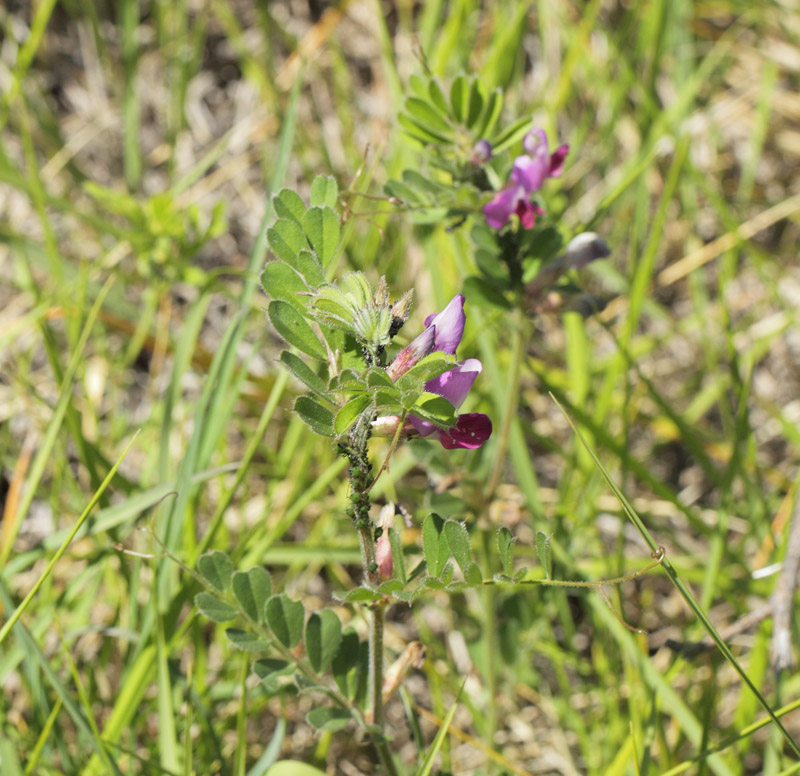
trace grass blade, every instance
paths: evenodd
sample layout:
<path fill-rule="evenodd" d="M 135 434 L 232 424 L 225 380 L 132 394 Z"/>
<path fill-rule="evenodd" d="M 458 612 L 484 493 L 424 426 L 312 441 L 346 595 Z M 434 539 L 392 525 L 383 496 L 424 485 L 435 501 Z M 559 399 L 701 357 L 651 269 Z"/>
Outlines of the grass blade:
<path fill-rule="evenodd" d="M 688 606 L 701 623 L 716 646 L 757 699 L 760 704 L 794 753 L 800 758 L 800 748 L 761 693 L 736 659 L 688 588 L 683 582 L 669 560 L 665 557 L 661 566 Z M 586 442 L 580 431 L 552 394 L 551 396 L 561 410 L 570 426 L 584 445 L 607 484 L 614 494 L 623 510 L 653 553 L 659 552 L 659 546 L 641 519 L 625 496 L 619 489 L 592 449 Z"/>
<path fill-rule="evenodd" d="M 133 444 L 138 434 L 138 431 L 132 438 L 80 516 L 64 541 L 55 553 L 38 579 L 23 600 L 15 609 L 13 613 L 0 630 L 0 645 L 5 640 L 13 626 L 19 619 L 51 572 L 55 565 L 64 553 L 111 481 L 125 456 Z"/>

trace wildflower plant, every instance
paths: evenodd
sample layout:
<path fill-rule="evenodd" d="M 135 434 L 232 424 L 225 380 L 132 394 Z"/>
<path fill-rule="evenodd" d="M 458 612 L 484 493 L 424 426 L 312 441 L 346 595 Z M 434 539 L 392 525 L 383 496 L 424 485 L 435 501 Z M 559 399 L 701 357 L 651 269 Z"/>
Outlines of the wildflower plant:
<path fill-rule="evenodd" d="M 218 551 L 201 556 L 195 573 L 208 589 L 195 598 L 200 611 L 217 623 L 239 619 L 245 627 L 227 628 L 227 637 L 237 648 L 267 655 L 255 661 L 254 670 L 270 692 L 315 692 L 327 697 L 332 704 L 315 708 L 308 716 L 308 722 L 321 729 L 337 729 L 353 721 L 369 732 L 386 773 L 396 772 L 383 730 L 383 702 L 405 673 L 395 667 L 383 681 L 383 625 L 386 608 L 394 601 L 409 603 L 431 589 L 457 589 L 482 583 L 483 576 L 471 556 L 466 528 L 459 522 L 430 515 L 424 520 L 424 560 L 407 572 L 405 550 L 393 525 L 394 507 L 388 504 L 379 520 L 372 517 L 370 491 L 385 466 L 373 467 L 369 446 L 371 437 L 391 436 L 389 455 L 404 438 L 428 438 L 448 449 L 475 449 L 491 437 L 492 423 L 484 413 L 457 413 L 482 368 L 478 359 L 455 360 L 466 322 L 463 295 L 457 294 L 443 310 L 426 316 L 423 331 L 402 348 L 392 345 L 412 312 L 413 291 L 392 295 L 382 277 L 374 286 L 362 272 L 349 272 L 337 281 L 326 279 L 341 249 L 337 186 L 332 178 L 317 178 L 312 186 L 310 208 L 293 190 L 282 190 L 272 201 L 278 218 L 266 235 L 273 256 L 262 272 L 262 286 L 270 299 L 266 314 L 275 330 L 289 347 L 280 354 L 281 364 L 306 388 L 292 408 L 314 433 L 326 438 L 348 461 L 351 501 L 347 513 L 358 536 L 363 565 L 363 585 L 343 595 L 342 604 L 366 605 L 370 628 L 368 641 L 362 643 L 354 630 L 344 628 L 333 608 L 306 615 L 302 604 L 273 589 L 268 571 L 258 568 L 235 572 L 228 556 Z M 461 570 L 462 579 L 456 579 L 451 556 Z M 296 656 L 302 639 L 302 657 Z"/>
<path fill-rule="evenodd" d="M 430 591 L 458 592 L 473 586 L 526 584 L 526 570 L 513 568 L 513 537 L 505 526 L 496 531 L 494 542 L 502 571 L 488 578 L 473 558 L 468 528 L 456 519 L 431 513 L 421 522 L 422 547 L 404 547 L 396 520 L 408 518 L 401 505 L 388 504 L 375 515 L 370 492 L 399 444 L 408 439 L 428 440 L 449 450 L 481 448 L 493 434 L 493 421 L 483 412 L 458 412 L 483 369 L 480 360 L 459 353 L 470 303 L 527 311 L 536 308 L 568 271 L 605 254 L 605 246 L 595 234 L 576 237 L 559 256 L 561 237 L 552 227 L 542 229 L 535 220 L 546 211 L 534 199 L 547 179 L 560 175 L 568 149 L 564 144 L 550 154 L 545 134 L 523 118 L 502 131 L 495 131 L 502 109 L 501 92 L 485 93 L 479 81 L 458 77 L 447 96 L 437 80 L 414 79 L 399 123 L 410 136 L 425 146 L 430 176 L 413 169 L 385 185 L 389 203 L 422 222 L 444 219 L 450 228 L 471 229 L 476 273 L 441 311 L 427 311 L 422 330 L 407 338 L 405 328 L 413 310 L 413 290 L 391 291 L 384 278 L 371 279 L 362 272 L 335 273 L 343 250 L 341 220 L 352 215 L 348 191 L 341 194 L 333 178 L 320 176 L 312 183 L 309 207 L 293 190 L 284 189 L 272 199 L 276 220 L 266 235 L 272 255 L 261 276 L 271 326 L 287 345 L 279 360 L 306 390 L 294 401 L 293 410 L 313 432 L 325 438 L 347 460 L 350 498 L 347 514 L 358 537 L 362 564 L 362 584 L 340 596 L 340 605 L 359 607 L 370 625 L 366 642 L 331 608 L 306 614 L 303 604 L 274 589 L 266 569 L 235 571 L 228 556 L 218 551 L 201 556 L 194 574 L 208 589 L 196 597 L 197 607 L 213 621 L 239 623 L 225 632 L 233 645 L 257 656 L 253 669 L 269 692 L 312 693 L 328 701 L 309 712 L 307 721 L 319 729 L 336 730 L 353 722 L 369 735 L 385 774 L 397 773 L 384 722 L 383 705 L 425 651 L 415 643 L 384 673 L 383 629 L 386 611 L 394 602 L 409 605 Z M 502 421 L 495 468 L 483 498 L 487 504 L 496 486 L 513 406 L 511 402 Z M 549 540 L 540 531 L 536 548 L 548 579 L 552 576 Z M 373 437 L 391 439 L 380 465 L 375 467 Z M 504 151 L 518 143 L 523 147 L 507 173 Z"/>
<path fill-rule="evenodd" d="M 554 144 L 552 152 L 546 131 L 534 125 L 530 117 L 521 117 L 506 127 L 499 126 L 504 97 L 498 88 L 488 93 L 479 78 L 462 76 L 455 79 L 447 92 L 437 77 L 410 79 L 410 94 L 398 119 L 403 131 L 422 148 L 425 171 L 405 170 L 400 179 L 388 181 L 384 190 L 394 204 L 406 210 L 417 223 L 448 222 L 450 229 L 468 228 L 473 248 L 474 273 L 463 280 L 467 301 L 491 309 L 517 309 L 520 318 L 526 318 L 531 311 L 582 309 L 587 300 L 568 278 L 570 271 L 609 254 L 604 242 L 595 234 L 580 238 L 581 259 L 572 259 L 575 247 L 553 223 L 548 223 L 546 203 L 543 196 L 548 180 L 561 177 L 570 156 L 567 143 Z M 590 300 L 589 310 L 594 312 L 600 304 L 599 300 Z"/>

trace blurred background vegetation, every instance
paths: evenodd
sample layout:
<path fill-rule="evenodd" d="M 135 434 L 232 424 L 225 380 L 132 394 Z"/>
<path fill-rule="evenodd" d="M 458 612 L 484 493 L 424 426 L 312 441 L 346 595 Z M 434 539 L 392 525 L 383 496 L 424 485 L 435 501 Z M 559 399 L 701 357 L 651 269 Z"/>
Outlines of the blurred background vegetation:
<path fill-rule="evenodd" d="M 770 668 L 772 618 L 756 615 L 770 601 L 789 537 L 800 454 L 800 278 L 797 261 L 800 203 L 800 14 L 789 0 L 492 1 L 144 0 L 7 0 L 0 10 L 0 597 L 4 621 L 37 582 L 136 430 L 138 434 L 108 489 L 0 646 L 0 756 L 5 774 L 260 774 L 281 754 L 347 775 L 374 772 L 370 747 L 348 735 L 315 735 L 304 721 L 308 698 L 268 696 L 249 672 L 249 656 L 234 650 L 192 608 L 193 580 L 158 555 L 147 526 L 170 535 L 187 565 L 209 546 L 230 551 L 242 568 L 260 562 L 308 608 L 330 604 L 361 578 L 357 542 L 346 515 L 346 462 L 288 412 L 298 391 L 275 364 L 280 342 L 266 323 L 258 282 L 271 194 L 288 185 L 305 196 L 315 174 L 331 173 L 343 192 L 347 266 L 417 292 L 413 331 L 426 313 L 441 309 L 475 267 L 470 235 L 399 214 L 382 196 L 382 184 L 409 166 L 425 171 L 424 151 L 395 124 L 410 76 L 431 71 L 446 83 L 463 71 L 506 90 L 505 122 L 527 115 L 571 149 L 564 176 L 547 189 L 548 218 L 566 238 L 589 227 L 603 236 L 613 256 L 582 271 L 576 283 L 609 303 L 596 317 L 546 314 L 533 319 L 523 355 L 519 409 L 511 425 L 500 485 L 489 505 L 479 495 L 500 451 L 498 435 L 479 452 L 448 452 L 422 442 L 403 446 L 373 495 L 403 504 L 415 520 L 403 540 L 415 547 L 421 519 L 431 510 L 466 520 L 489 573 L 494 526 L 507 525 L 518 538 L 514 554 L 538 576 L 534 531 L 553 535 L 556 579 L 613 578 L 650 563 L 649 553 L 547 392 L 561 401 L 714 622 L 774 709 L 800 695 L 800 675 Z M 767 725 L 754 698 L 716 651 L 683 648 L 705 635 L 666 577 L 658 570 L 607 590 L 616 611 L 643 634 L 626 629 L 597 593 L 553 589 L 435 597 L 390 612 L 386 644 L 391 658 L 417 637 L 428 646 L 427 662 L 388 709 L 395 748 L 413 765 L 416 733 L 429 742 L 467 677 L 440 766 L 451 773 L 790 774 L 799 770 L 783 738 Z M 511 364 L 510 320 L 467 296 L 468 326 L 460 355 L 482 357 L 485 369 L 468 407 L 502 418 Z M 800 735 L 800 711 L 783 717 L 789 732 Z M 361 613 L 341 607 L 341 616 L 362 629 Z"/>

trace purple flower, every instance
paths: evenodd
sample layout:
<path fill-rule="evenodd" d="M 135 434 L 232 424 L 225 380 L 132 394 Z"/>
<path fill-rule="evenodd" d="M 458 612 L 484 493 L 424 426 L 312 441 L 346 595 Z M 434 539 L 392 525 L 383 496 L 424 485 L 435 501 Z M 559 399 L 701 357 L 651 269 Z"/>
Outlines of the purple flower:
<path fill-rule="evenodd" d="M 526 153 L 515 159 L 508 182 L 483 209 L 489 225 L 494 228 L 499 229 L 506 225 L 512 214 L 518 215 L 522 228 L 529 229 L 534 226 L 537 215 L 541 215 L 545 212 L 530 199 L 533 193 L 541 188 L 547 178 L 560 176 L 563 170 L 564 161 L 569 149 L 568 144 L 561 145 L 554 153 L 550 154 L 546 134 L 542 129 L 534 129 L 527 133 L 522 143 Z"/>
<path fill-rule="evenodd" d="M 421 437 L 426 437 L 434 433 L 438 434 L 441 444 L 448 449 L 464 448 L 473 449 L 480 447 L 491 435 L 492 425 L 487 415 L 480 413 L 458 414 L 456 425 L 445 430 L 439 428 L 433 424 L 413 415 L 409 416 L 409 422 Z M 476 359 L 468 359 L 457 363 L 455 368 L 427 382 L 425 386 L 426 391 L 442 396 L 458 409 L 463 402 L 482 368 L 481 362 Z"/>
<path fill-rule="evenodd" d="M 466 318 L 463 309 L 464 295 L 456 295 L 441 313 L 429 315 L 425 320 L 425 329 L 398 354 L 385 371 L 394 382 L 426 356 L 435 351 L 453 355 L 462 337 Z"/>
<path fill-rule="evenodd" d="M 463 309 L 464 296 L 458 293 L 441 313 L 428 315 L 425 321 L 425 330 L 401 352 L 387 368 L 387 374 L 395 381 L 428 354 L 437 351 L 450 355 L 454 355 L 463 335 L 466 317 Z M 481 413 L 458 414 L 456 425 L 443 430 L 433 424 L 411 414 L 407 422 L 419 436 L 424 437 L 437 434 L 443 446 L 448 449 L 464 448 L 473 449 L 480 447 L 491 435 L 492 425 L 489 417 Z M 427 382 L 424 389 L 446 399 L 458 410 L 483 367 L 478 359 L 468 359 L 457 363 L 454 368 Z M 389 418 L 378 418 L 373 425 L 373 432 L 381 434 L 396 430 L 399 417 L 392 423 Z"/>

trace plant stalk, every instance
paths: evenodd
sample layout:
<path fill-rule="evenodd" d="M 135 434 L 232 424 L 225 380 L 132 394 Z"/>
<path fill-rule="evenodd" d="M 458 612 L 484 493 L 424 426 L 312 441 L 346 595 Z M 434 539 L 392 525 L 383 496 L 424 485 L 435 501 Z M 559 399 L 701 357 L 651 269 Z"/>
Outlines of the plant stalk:
<path fill-rule="evenodd" d="M 518 308 L 513 330 L 511 352 L 511 361 L 508 378 L 508 385 L 505 406 L 505 410 L 498 436 L 498 447 L 495 455 L 494 464 L 486 492 L 486 504 L 491 502 L 499 485 L 502 473 L 511 430 L 511 425 L 518 409 L 522 358 L 524 353 L 524 340 L 523 327 L 525 322 Z"/>
<path fill-rule="evenodd" d="M 350 515 L 358 532 L 364 577 L 371 586 L 377 587 L 381 580 L 377 569 L 374 530 L 369 514 L 371 503 L 369 493 L 372 483 L 372 467 L 369 461 L 367 447 L 373 415 L 368 412 L 359 419 L 350 434 L 350 443 L 346 450 L 350 463 L 349 468 L 351 487 L 350 498 L 351 502 Z M 377 603 L 370 610 L 369 647 L 368 708 L 367 717 L 376 729 L 373 739 L 382 767 L 387 776 L 398 776 L 392 755 L 384 735 L 384 721 L 382 695 L 383 677 L 385 604 Z"/>

